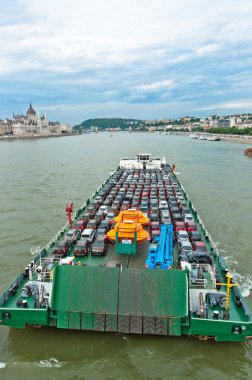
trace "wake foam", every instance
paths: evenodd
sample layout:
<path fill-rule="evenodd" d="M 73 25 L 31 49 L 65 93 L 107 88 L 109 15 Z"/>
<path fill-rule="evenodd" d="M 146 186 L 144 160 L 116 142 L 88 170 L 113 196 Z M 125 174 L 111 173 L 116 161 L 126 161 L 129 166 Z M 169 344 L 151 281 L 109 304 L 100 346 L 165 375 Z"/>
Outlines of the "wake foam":
<path fill-rule="evenodd" d="M 35 364 L 38 365 L 36 366 L 47 368 L 58 368 L 62 367 L 63 363 L 64 362 L 61 362 L 54 358 L 50 358 L 50 359 L 41 360 Z"/>
<path fill-rule="evenodd" d="M 235 282 L 239 283 L 241 292 L 243 297 L 245 298 L 249 296 L 251 294 L 252 286 L 252 275 L 242 275 L 237 272 L 236 273 L 234 270 L 233 275 Z"/>

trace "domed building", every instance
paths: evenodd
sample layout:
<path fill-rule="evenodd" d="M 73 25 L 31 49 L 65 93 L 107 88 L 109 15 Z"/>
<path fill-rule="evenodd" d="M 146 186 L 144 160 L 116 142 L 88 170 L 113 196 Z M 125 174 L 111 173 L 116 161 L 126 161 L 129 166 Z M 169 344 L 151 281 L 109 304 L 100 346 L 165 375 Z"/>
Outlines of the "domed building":
<path fill-rule="evenodd" d="M 33 124 L 33 125 L 37 124 L 38 119 L 37 116 L 36 112 L 33 108 L 31 104 L 31 103 L 30 101 L 30 106 L 27 111 L 26 114 L 26 116 L 28 124 Z"/>
<path fill-rule="evenodd" d="M 35 110 L 32 106 L 31 101 L 29 107 L 27 110 L 25 115 L 13 115 L 12 128 L 12 133 L 15 135 L 46 135 L 50 134 L 71 133 L 72 129 L 70 126 L 63 124 L 58 123 L 60 122 L 49 122 L 46 113 L 41 116 Z"/>
<path fill-rule="evenodd" d="M 14 124 L 13 125 L 13 134 L 22 135 L 50 134 L 49 126 L 49 123 L 47 118 L 44 114 L 41 118 L 39 115 L 32 106 L 31 102 L 30 101 L 30 105 L 27 110 L 25 115 L 13 115 Z"/>

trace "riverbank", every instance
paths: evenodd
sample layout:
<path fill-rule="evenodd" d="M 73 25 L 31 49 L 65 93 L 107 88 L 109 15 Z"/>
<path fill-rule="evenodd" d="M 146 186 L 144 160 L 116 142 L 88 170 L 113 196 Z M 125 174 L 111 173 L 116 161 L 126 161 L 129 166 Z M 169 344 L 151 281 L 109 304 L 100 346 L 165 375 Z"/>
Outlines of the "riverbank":
<path fill-rule="evenodd" d="M 247 135 L 242 136 L 238 135 L 213 135 L 220 137 L 220 139 L 225 141 L 236 142 L 246 144 L 252 144 L 252 136 L 247 136 Z"/>
<path fill-rule="evenodd" d="M 26 135 L 8 135 L 0 136 L 0 141 L 6 141 L 18 139 L 32 139 L 43 138 L 60 137 L 72 136 L 76 136 L 76 133 L 58 133 L 60 134 L 35 135 L 36 134 Z"/>
<path fill-rule="evenodd" d="M 204 132 L 196 133 L 196 134 L 208 137 L 216 137 L 224 141 L 235 142 L 245 144 L 251 144 L 252 146 L 252 135 L 236 135 L 218 134 L 212 134 Z M 191 135 L 188 133 L 181 133 L 179 134 L 186 135 Z"/>

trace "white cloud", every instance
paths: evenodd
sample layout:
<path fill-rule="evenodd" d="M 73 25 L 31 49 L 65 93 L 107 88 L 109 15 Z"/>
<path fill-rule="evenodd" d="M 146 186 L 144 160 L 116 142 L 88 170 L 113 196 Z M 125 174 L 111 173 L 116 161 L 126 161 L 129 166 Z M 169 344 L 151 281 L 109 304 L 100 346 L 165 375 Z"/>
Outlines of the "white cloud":
<path fill-rule="evenodd" d="M 225 110 L 246 109 L 252 109 L 252 100 L 250 99 L 251 100 L 245 99 L 247 100 L 233 101 L 221 102 L 217 104 L 212 105 L 200 108 L 200 110 L 206 111 L 219 110 Z"/>
<path fill-rule="evenodd" d="M 199 47 L 195 49 L 198 54 L 209 54 L 213 53 L 221 49 L 220 45 L 219 45 L 215 43 L 210 43 Z"/>
<path fill-rule="evenodd" d="M 153 92 L 158 91 L 169 88 L 173 87 L 174 84 L 172 80 L 165 80 L 163 81 L 155 82 L 147 84 L 143 84 L 135 86 L 134 89 L 139 92 Z"/>
<path fill-rule="evenodd" d="M 147 101 L 156 105 L 166 100 L 172 102 L 185 99 L 198 99 L 198 109 L 208 106 L 204 104 L 229 104 L 225 99 L 243 98 L 245 91 L 250 92 L 251 70 L 249 65 L 252 30 L 251 16 L 252 3 L 247 0 L 223 0 L 213 6 L 212 0 L 177 0 L 173 2 L 165 0 L 157 0 L 151 3 L 144 0 L 109 0 L 105 1 L 97 0 L 13 0 L 9 2 L 0 2 L 0 38 L 1 42 L 0 59 L 1 94 L 8 93 L 10 99 L 31 99 L 38 93 L 38 104 L 60 104 L 55 111 L 82 101 L 89 103 L 103 103 L 110 99 L 116 100 L 116 106 L 121 102 L 134 102 L 143 103 Z M 245 103 L 232 101 L 230 104 L 240 106 Z"/>

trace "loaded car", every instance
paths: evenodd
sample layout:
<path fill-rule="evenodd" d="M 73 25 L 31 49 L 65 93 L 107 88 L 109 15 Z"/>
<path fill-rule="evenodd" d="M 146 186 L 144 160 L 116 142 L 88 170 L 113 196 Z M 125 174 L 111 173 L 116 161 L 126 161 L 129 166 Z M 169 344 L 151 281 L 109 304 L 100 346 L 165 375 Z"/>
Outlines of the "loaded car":
<path fill-rule="evenodd" d="M 197 231 L 197 226 L 194 221 L 190 221 L 186 223 L 188 233 L 190 231 Z"/>
<path fill-rule="evenodd" d="M 74 251 L 74 255 L 77 256 L 88 256 L 90 245 L 89 241 L 87 240 L 79 240 L 76 244 Z"/>
<path fill-rule="evenodd" d="M 89 219 L 94 217 L 94 216 L 96 212 L 96 208 L 94 206 L 90 205 L 87 209 L 86 211 L 90 214 L 90 218 Z"/>
<path fill-rule="evenodd" d="M 91 254 L 93 256 L 104 256 L 106 253 L 108 247 L 108 243 L 106 238 L 105 240 L 103 236 L 97 236 L 93 244 L 92 243 Z"/>
<path fill-rule="evenodd" d="M 99 226 L 99 228 L 103 228 L 106 229 L 106 233 L 110 228 L 110 224 L 109 221 L 105 219 L 106 220 L 101 221 L 101 222 Z"/>
<path fill-rule="evenodd" d="M 109 201 L 108 204 L 104 204 L 100 206 L 99 211 L 104 212 L 102 213 L 107 214 L 109 208 L 112 203 L 112 202 Z"/>
<path fill-rule="evenodd" d="M 193 250 L 192 246 L 189 240 L 182 240 L 178 241 L 178 253 L 180 254 L 184 254 Z"/>
<path fill-rule="evenodd" d="M 100 220 L 96 219 L 93 219 L 89 220 L 89 221 L 87 225 L 87 229 L 97 229 L 98 225 L 100 224 Z"/>
<path fill-rule="evenodd" d="M 58 242 L 57 242 L 52 252 L 53 255 L 57 255 L 62 256 L 66 255 L 71 248 L 73 244 L 72 241 L 67 240 L 63 240 Z"/>
<path fill-rule="evenodd" d="M 106 216 L 105 220 L 107 220 L 109 224 L 113 224 L 111 223 L 113 222 L 115 217 L 115 213 L 113 212 L 108 212 L 107 216 Z"/>
<path fill-rule="evenodd" d="M 81 219 L 87 221 L 92 218 L 92 213 L 88 212 L 86 212 L 81 215 Z"/>
<path fill-rule="evenodd" d="M 172 214 L 177 213 L 179 213 L 180 210 L 179 209 L 177 206 L 172 206 L 171 205 L 170 210 Z"/>
<path fill-rule="evenodd" d="M 208 253 L 200 253 L 202 254 L 197 253 L 194 251 L 190 251 L 187 253 L 179 255 L 178 260 L 178 264 L 179 262 L 180 269 L 184 269 L 186 265 L 186 263 L 190 263 L 188 264 L 194 263 L 207 264 L 212 265 L 212 260 Z"/>
<path fill-rule="evenodd" d="M 192 246 L 194 251 L 198 253 L 207 252 L 207 248 L 205 243 L 202 241 L 194 241 L 193 243 L 192 241 Z"/>
<path fill-rule="evenodd" d="M 202 236 L 200 232 L 198 231 L 189 231 L 188 233 L 191 241 L 193 242 L 194 241 L 200 241 L 202 240 Z"/>
<path fill-rule="evenodd" d="M 106 235 L 106 234 L 108 230 L 106 227 L 99 227 L 96 231 L 95 237 L 99 236 L 103 236 L 105 239 Z"/>
<path fill-rule="evenodd" d="M 174 213 L 173 212 L 172 217 L 173 222 L 179 221 L 183 222 L 183 218 L 181 214 L 182 213 Z"/>
<path fill-rule="evenodd" d="M 162 221 L 163 224 L 172 224 L 172 222 L 170 218 L 171 217 L 162 217 L 161 221 Z"/>
<path fill-rule="evenodd" d="M 174 229 L 177 233 L 177 231 L 182 231 L 180 230 L 185 231 L 186 231 L 186 227 L 184 222 L 179 221 L 175 221 L 174 224 Z"/>
<path fill-rule="evenodd" d="M 78 229 L 70 229 L 65 235 L 65 240 L 67 241 L 76 242 L 79 238 L 80 240 L 81 235 L 81 231 Z"/>
<path fill-rule="evenodd" d="M 176 235 L 178 243 L 180 241 L 189 241 L 189 236 L 187 232 L 188 231 L 180 230 L 178 231 L 177 231 Z"/>
<path fill-rule="evenodd" d="M 194 221 L 193 216 L 189 213 L 185 213 L 184 215 L 184 219 L 185 223 L 192 221 Z"/>
<path fill-rule="evenodd" d="M 150 213 L 148 217 L 152 223 L 154 221 L 159 222 L 159 215 L 156 213 Z"/>
<path fill-rule="evenodd" d="M 95 229 L 84 229 L 84 230 L 81 235 L 81 240 L 88 240 L 90 244 L 91 243 L 92 243 L 95 237 L 96 231 Z"/>
<path fill-rule="evenodd" d="M 104 219 L 106 215 L 104 211 L 98 211 L 95 215 L 95 219 L 100 221 Z"/>
<path fill-rule="evenodd" d="M 73 229 L 77 229 L 81 231 L 83 231 L 87 224 L 87 220 L 79 220 L 74 224 Z"/>

